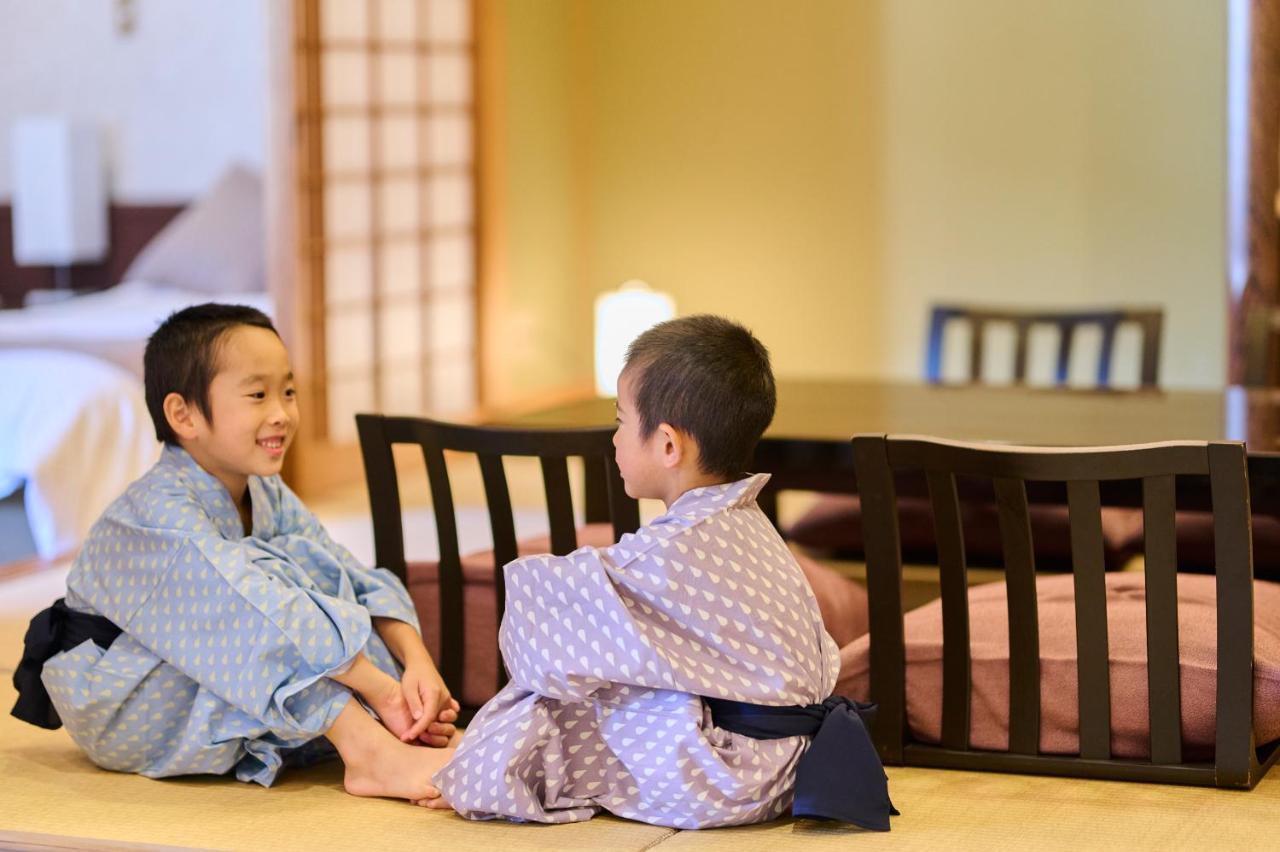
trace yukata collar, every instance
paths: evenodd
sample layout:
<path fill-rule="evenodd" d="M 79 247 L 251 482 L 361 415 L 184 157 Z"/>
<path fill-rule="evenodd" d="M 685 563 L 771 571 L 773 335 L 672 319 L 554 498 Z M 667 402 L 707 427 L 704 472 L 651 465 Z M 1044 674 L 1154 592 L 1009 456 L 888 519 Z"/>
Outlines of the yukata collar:
<path fill-rule="evenodd" d="M 243 528 L 238 510 L 226 488 L 219 479 L 200 465 L 186 450 L 179 446 L 165 444 L 162 455 L 162 463 L 177 470 L 190 485 L 198 502 L 214 522 L 223 538 L 237 540 L 263 532 L 270 517 L 267 494 L 260 477 L 253 475 L 248 476 L 248 486 L 251 503 L 253 529 L 247 532 Z"/>
<path fill-rule="evenodd" d="M 699 516 L 708 512 L 739 507 L 755 501 L 758 495 L 770 478 L 770 474 L 754 474 L 731 482 L 690 489 L 680 496 L 670 507 L 664 515 L 676 517 L 686 517 Z"/>

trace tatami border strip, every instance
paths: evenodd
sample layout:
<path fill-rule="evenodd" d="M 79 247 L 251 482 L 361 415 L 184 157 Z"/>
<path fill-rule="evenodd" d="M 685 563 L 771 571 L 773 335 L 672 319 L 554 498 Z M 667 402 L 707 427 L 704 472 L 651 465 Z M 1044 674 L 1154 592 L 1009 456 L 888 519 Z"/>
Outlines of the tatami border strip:
<path fill-rule="evenodd" d="M 0 830 L 0 850 L 84 850 L 88 852 L 122 852 L 126 850 L 145 850 L 145 852 L 174 852 L 178 850 L 189 852 L 200 847 L 183 847 L 67 836 L 37 833 Z"/>

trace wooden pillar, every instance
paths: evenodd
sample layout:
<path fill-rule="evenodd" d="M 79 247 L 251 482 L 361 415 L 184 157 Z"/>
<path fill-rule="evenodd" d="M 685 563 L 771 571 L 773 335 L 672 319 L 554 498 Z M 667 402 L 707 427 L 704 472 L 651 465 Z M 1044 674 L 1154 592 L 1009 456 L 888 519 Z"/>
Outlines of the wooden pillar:
<path fill-rule="evenodd" d="M 1229 381 L 1234 384 L 1280 386 L 1280 194 L 1280 0 L 1229 0 L 1232 34 L 1229 62 L 1244 78 L 1231 81 L 1229 99 L 1245 98 L 1246 104 L 1229 103 L 1229 110 L 1244 106 L 1240 139 L 1228 139 L 1229 173 L 1239 174 L 1239 192 L 1229 193 L 1231 233 L 1227 234 L 1232 268 L 1230 273 Z"/>

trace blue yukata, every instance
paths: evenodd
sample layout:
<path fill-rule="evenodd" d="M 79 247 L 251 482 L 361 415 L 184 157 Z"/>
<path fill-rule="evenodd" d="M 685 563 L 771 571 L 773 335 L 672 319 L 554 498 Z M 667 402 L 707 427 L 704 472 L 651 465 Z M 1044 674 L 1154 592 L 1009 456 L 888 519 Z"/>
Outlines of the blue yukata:
<path fill-rule="evenodd" d="M 666 513 L 610 548 L 582 548 L 569 555 L 524 557 L 505 566 L 506 608 L 500 631 L 500 646 L 511 680 L 475 717 L 451 762 L 433 777 L 446 800 L 463 816 L 557 823 L 585 820 L 602 810 L 627 818 L 681 829 L 756 823 L 784 814 L 792 804 L 797 764 L 812 740 L 804 735 L 760 740 L 716 727 L 703 696 L 762 705 L 813 705 L 830 696 L 838 675 L 839 657 L 802 570 L 755 501 L 768 476 L 758 475 L 727 484 L 693 489 L 676 500 Z"/>
<path fill-rule="evenodd" d="M 67 605 L 74 610 L 104 616 L 124 631 L 105 652 L 90 640 L 45 662 L 42 677 L 56 711 L 73 739 L 99 767 L 154 777 L 234 771 L 237 778 L 270 786 L 284 764 L 301 763 L 332 751 L 323 736 L 352 695 L 329 676 L 342 673 L 360 651 L 387 673 L 400 677 L 397 663 L 370 624 L 375 615 L 419 625 L 405 586 L 387 570 L 366 568 L 334 541 L 279 477 L 249 477 L 253 532 L 246 536 L 238 511 L 224 486 L 180 448 L 167 445 L 159 462 L 112 504 L 92 529 L 68 577 Z"/>

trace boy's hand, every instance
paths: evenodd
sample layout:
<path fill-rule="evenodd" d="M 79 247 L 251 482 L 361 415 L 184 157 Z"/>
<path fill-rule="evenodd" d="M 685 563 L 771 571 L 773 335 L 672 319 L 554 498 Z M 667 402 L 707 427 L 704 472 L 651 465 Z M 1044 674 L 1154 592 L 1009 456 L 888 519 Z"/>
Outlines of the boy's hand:
<path fill-rule="evenodd" d="M 458 702 L 452 698 L 447 686 L 430 660 L 418 658 L 406 662 L 401 682 L 402 693 L 415 722 L 399 738 L 406 743 L 418 740 L 427 745 L 441 747 L 448 745 L 456 730 L 454 725 L 460 708 Z"/>

